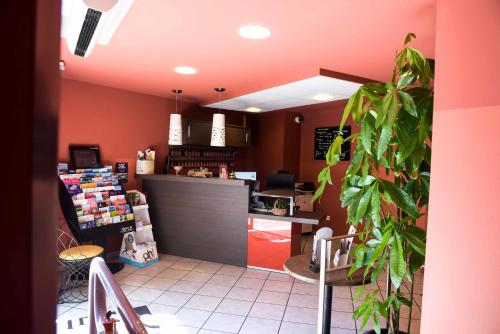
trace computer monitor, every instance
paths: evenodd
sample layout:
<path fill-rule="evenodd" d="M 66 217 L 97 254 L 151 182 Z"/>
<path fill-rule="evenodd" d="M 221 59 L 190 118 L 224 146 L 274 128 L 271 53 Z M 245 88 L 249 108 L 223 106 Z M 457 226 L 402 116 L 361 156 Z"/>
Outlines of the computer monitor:
<path fill-rule="evenodd" d="M 295 178 L 294 174 L 289 173 L 285 171 L 277 171 L 277 172 L 269 174 L 266 179 L 266 189 L 270 190 L 274 189 L 293 190 L 295 189 Z"/>
<path fill-rule="evenodd" d="M 236 179 L 249 180 L 255 181 L 257 179 L 256 176 L 256 172 L 244 171 L 236 171 L 235 174 Z"/>

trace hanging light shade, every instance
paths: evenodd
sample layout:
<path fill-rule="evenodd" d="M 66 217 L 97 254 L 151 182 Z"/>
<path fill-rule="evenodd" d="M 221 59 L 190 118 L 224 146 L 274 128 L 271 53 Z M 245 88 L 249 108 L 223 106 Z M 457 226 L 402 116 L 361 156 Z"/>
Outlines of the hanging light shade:
<path fill-rule="evenodd" d="M 221 113 L 220 108 L 218 113 L 213 115 L 213 119 L 211 139 L 211 146 L 225 147 L 225 115 Z M 215 90 L 218 94 L 218 99 L 220 102 L 220 97 L 221 93 L 226 90 L 223 88 L 215 88 Z"/>
<path fill-rule="evenodd" d="M 175 113 L 170 114 L 169 134 L 169 138 L 168 145 L 183 145 L 182 138 L 182 118 L 180 113 L 178 113 L 178 96 L 183 90 L 172 90 L 176 97 L 176 108 Z"/>

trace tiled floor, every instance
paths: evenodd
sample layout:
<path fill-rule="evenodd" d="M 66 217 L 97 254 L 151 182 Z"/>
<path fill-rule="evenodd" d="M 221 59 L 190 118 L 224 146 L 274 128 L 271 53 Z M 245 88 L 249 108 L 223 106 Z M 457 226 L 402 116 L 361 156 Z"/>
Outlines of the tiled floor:
<path fill-rule="evenodd" d="M 214 334 L 218 333 L 267 334 L 302 334 L 315 333 L 317 320 L 318 286 L 300 282 L 285 274 L 243 268 L 168 255 L 160 255 L 160 262 L 144 269 L 127 266 L 115 276 L 134 307 L 147 305 L 154 316 L 155 321 L 161 320 L 168 329 L 169 334 L 183 333 Z M 333 291 L 332 334 L 346 334 L 363 333 L 358 329 L 359 324 L 352 319 L 353 307 L 352 297 L 356 288 L 335 287 Z M 64 324 L 67 319 L 87 316 L 87 302 L 75 305 L 62 304 L 58 308 L 58 324 Z M 416 288 L 415 305 L 412 316 L 411 333 L 419 333 L 422 283 L 422 275 L 417 275 L 416 280 Z M 407 327 L 409 310 L 405 308 L 402 312 L 402 326 Z M 372 286 L 369 291 L 379 290 L 383 294 L 383 280 Z M 404 291 L 408 292 L 405 286 Z"/>

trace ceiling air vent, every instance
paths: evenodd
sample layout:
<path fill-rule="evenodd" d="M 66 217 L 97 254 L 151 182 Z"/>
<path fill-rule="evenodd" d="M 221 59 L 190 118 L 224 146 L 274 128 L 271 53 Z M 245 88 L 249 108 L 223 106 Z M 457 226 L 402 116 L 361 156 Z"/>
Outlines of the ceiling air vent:
<path fill-rule="evenodd" d="M 88 8 L 81 30 L 78 39 L 75 50 L 75 55 L 79 56 L 84 57 L 90 43 L 94 34 L 102 14 L 102 12 L 91 8 Z"/>
<path fill-rule="evenodd" d="M 88 1 L 80 0 L 62 0 L 62 13 L 61 36 L 66 39 L 66 44 L 70 52 L 80 57 L 88 57 L 92 52 L 96 44 L 102 45 L 106 45 L 110 43 L 112 37 L 117 30 L 129 10 L 134 2 L 134 0 L 117 0 L 115 4 L 111 8 L 102 6 L 110 1 L 92 1 L 93 8 L 87 5 Z"/>

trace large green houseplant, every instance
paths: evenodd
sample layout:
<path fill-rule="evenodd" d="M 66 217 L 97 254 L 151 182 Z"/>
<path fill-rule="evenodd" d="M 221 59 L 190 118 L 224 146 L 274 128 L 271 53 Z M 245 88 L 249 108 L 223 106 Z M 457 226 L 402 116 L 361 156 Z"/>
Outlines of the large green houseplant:
<path fill-rule="evenodd" d="M 416 226 L 416 219 L 425 213 L 429 194 L 433 99 L 433 60 L 425 58 L 420 51 L 409 46 L 415 35 L 411 33 L 406 37 L 403 49 L 396 54 L 392 81 L 385 83 L 366 83 L 349 100 L 345 108 L 340 126 L 344 126 L 349 116 L 360 126 L 360 131 L 345 139 L 340 135 L 335 138 L 326 155 L 326 166 L 318 175 L 319 186 L 313 198 L 315 200 L 321 196 L 327 184 L 332 184 L 330 169 L 338 163 L 343 142 L 350 140 L 356 147 L 342 184 L 340 199 L 343 207 L 347 207 L 347 222 L 361 232 L 361 242 L 353 250 L 355 261 L 350 273 L 364 269 L 365 277 L 375 283 L 385 268 L 389 271 L 390 284 L 387 298 L 379 300 L 376 292 L 367 293 L 364 300 L 355 311 L 354 318 L 361 319 L 362 327 L 371 319 L 376 333 L 381 333 L 381 317 L 387 318 L 387 333 L 398 333 L 400 305 L 405 304 L 411 308 L 412 302 L 399 290 L 404 279 L 411 283 L 413 295 L 413 275 L 424 264 L 426 232 Z M 357 292 L 355 298 L 359 298 L 363 291 L 363 286 Z"/>

